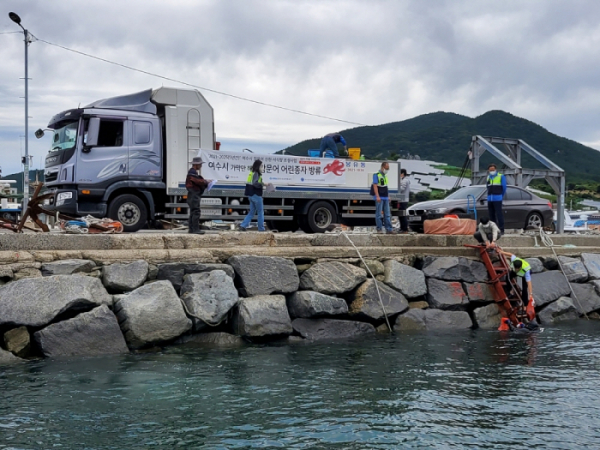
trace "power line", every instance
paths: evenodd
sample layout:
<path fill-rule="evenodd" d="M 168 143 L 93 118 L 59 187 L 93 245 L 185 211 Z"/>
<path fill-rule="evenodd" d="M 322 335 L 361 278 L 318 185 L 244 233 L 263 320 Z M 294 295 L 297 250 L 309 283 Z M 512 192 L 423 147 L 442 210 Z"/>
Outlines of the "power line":
<path fill-rule="evenodd" d="M 20 31 L 10 31 L 8 32 L 0 32 L 0 35 L 9 34 L 22 34 L 22 32 Z"/>
<path fill-rule="evenodd" d="M 81 55 L 137 72 L 156 77 L 161 79 L 178 83 L 191 87 L 225 96 L 252 103 L 287 111 L 330 120 L 360 126 L 367 126 L 369 125 L 316 114 L 263 102 L 235 95 L 185 82 L 161 75 L 116 62 L 99 57 L 44 40 L 33 36 L 37 41 L 42 42 L 48 45 L 53 46 Z"/>

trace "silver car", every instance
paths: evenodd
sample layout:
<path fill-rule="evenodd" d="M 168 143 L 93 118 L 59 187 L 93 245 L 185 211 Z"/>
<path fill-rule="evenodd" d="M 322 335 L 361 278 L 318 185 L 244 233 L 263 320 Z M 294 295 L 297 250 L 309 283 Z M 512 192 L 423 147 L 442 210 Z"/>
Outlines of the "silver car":
<path fill-rule="evenodd" d="M 416 203 L 407 209 L 409 225 L 413 231 L 423 232 L 423 221 L 429 219 L 436 219 L 448 214 L 455 214 L 461 217 L 474 216 L 473 209 L 477 211 L 477 218 L 488 217 L 487 200 L 487 189 L 485 185 L 474 185 L 459 189 L 442 200 L 435 200 Z M 541 198 L 524 189 L 514 186 L 508 186 L 503 202 L 505 229 L 514 229 L 551 226 L 553 221 L 552 205 L 549 201 Z"/>

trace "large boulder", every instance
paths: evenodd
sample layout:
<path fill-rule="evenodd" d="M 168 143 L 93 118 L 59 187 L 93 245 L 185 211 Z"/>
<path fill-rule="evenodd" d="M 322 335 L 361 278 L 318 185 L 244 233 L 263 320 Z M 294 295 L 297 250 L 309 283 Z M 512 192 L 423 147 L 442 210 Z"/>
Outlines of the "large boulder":
<path fill-rule="evenodd" d="M 232 278 L 227 275 L 223 270 L 216 270 L 214 271 L 185 275 L 183 284 L 181 290 L 181 297 L 187 308 L 188 313 L 193 316 L 194 330 L 200 330 L 207 325 L 216 326 L 226 317 L 228 312 L 239 302 L 239 296 Z"/>
<path fill-rule="evenodd" d="M 184 276 L 190 274 L 208 272 L 215 270 L 222 270 L 233 279 L 235 275 L 233 268 L 227 264 L 212 264 L 190 263 L 167 263 L 158 265 L 157 272 L 154 278 L 160 280 L 167 280 L 171 282 L 176 290 L 179 291 L 183 283 Z M 149 279 L 152 279 L 149 272 Z"/>
<path fill-rule="evenodd" d="M 24 326 L 14 328 L 4 333 L 4 340 L 5 348 L 9 351 L 15 355 L 19 357 L 28 357 L 30 350 L 30 341 L 31 341 L 28 329 Z"/>
<path fill-rule="evenodd" d="M 268 295 L 274 293 L 289 293 L 297 291 L 299 286 L 299 279 L 297 270 L 295 264 L 290 260 L 279 257 L 241 255 L 229 257 L 228 262 L 234 269 L 239 281 L 241 294 L 246 297 L 262 295 Z"/>
<path fill-rule="evenodd" d="M 7 324 L 38 327 L 45 326 L 65 311 L 72 309 L 89 309 L 95 306 L 112 305 L 112 296 L 109 295 L 99 279 L 82 275 L 57 275 L 48 277 L 30 278 L 12 282 L 0 287 L 0 325 Z"/>
<path fill-rule="evenodd" d="M 128 349 L 116 317 L 105 304 L 86 313 L 82 313 L 71 319 L 52 324 L 34 333 L 34 338 L 46 357 L 68 356 L 92 356 L 110 354 L 128 353 Z"/>
<path fill-rule="evenodd" d="M 438 257 L 428 256 L 424 258 L 423 270 L 425 276 L 439 279 L 449 281 L 476 282 L 484 282 L 488 280 L 488 273 L 483 263 L 463 257 Z"/>
<path fill-rule="evenodd" d="M 15 356 L 10 352 L 4 350 L 0 348 L 0 366 L 7 364 L 15 363 L 23 360 Z"/>
<path fill-rule="evenodd" d="M 572 258 L 564 256 L 559 256 L 558 258 L 564 272 L 570 282 L 581 283 L 587 281 L 589 275 L 587 270 L 585 266 L 581 260 L 577 258 Z"/>
<path fill-rule="evenodd" d="M 485 283 L 463 283 L 463 287 L 471 303 L 489 303 L 495 301 L 494 292 L 492 285 Z"/>
<path fill-rule="evenodd" d="M 529 263 L 531 267 L 531 274 L 543 272 L 544 270 L 544 265 L 542 262 L 539 258 L 526 258 L 525 261 Z"/>
<path fill-rule="evenodd" d="M 403 294 L 393 289 L 382 283 L 372 279 L 368 279 L 354 292 L 353 297 L 348 309 L 351 316 L 356 319 L 370 321 L 379 321 L 384 319 L 387 313 L 388 317 L 405 311 L 409 309 L 408 302 Z M 385 309 L 385 313 L 382 307 L 382 303 Z"/>
<path fill-rule="evenodd" d="M 347 304 L 344 299 L 330 296 L 313 291 L 297 291 L 287 298 L 287 305 L 289 313 L 292 318 L 309 318 L 323 316 L 331 316 L 348 313 L 348 308 Z"/>
<path fill-rule="evenodd" d="M 294 331 L 306 339 L 311 340 L 345 339 L 368 334 L 374 334 L 376 330 L 374 326 L 368 323 L 362 322 L 344 320 L 328 319 L 313 319 L 297 318 L 292 323 Z"/>
<path fill-rule="evenodd" d="M 559 299 L 551 303 L 537 313 L 537 315 L 542 324 L 548 324 L 571 320 L 579 319 L 580 314 L 572 299 L 568 297 L 560 297 Z"/>
<path fill-rule="evenodd" d="M 125 338 L 130 348 L 140 348 L 150 344 L 171 340 L 191 329 L 193 323 L 186 315 L 180 300 L 171 283 L 167 281 L 157 281 L 141 287 L 121 298 L 115 304 L 115 311 Z"/>
<path fill-rule="evenodd" d="M 434 278 L 429 278 L 427 281 L 428 292 L 427 299 L 428 304 L 433 308 L 447 310 L 464 310 L 469 303 L 469 299 L 463 288 L 462 282 L 454 281 L 452 282 L 444 281 Z"/>
<path fill-rule="evenodd" d="M 142 259 L 128 264 L 117 263 L 109 265 L 103 267 L 103 282 L 108 291 L 115 293 L 131 291 L 141 286 L 147 278 L 148 272 L 148 263 Z"/>
<path fill-rule="evenodd" d="M 341 294 L 352 290 L 359 284 L 366 280 L 366 270 L 347 263 L 333 261 L 329 262 L 317 263 L 303 273 L 300 282 L 300 288 L 304 290 L 311 290 L 326 294 Z"/>
<path fill-rule="evenodd" d="M 537 307 L 541 307 L 554 301 L 563 296 L 568 296 L 570 292 L 569 284 L 561 272 L 553 270 L 532 275 L 533 296 Z M 521 283 L 520 279 L 518 282 Z"/>
<path fill-rule="evenodd" d="M 410 266 L 403 264 L 393 260 L 384 261 L 384 282 L 395 289 L 401 292 L 406 298 L 413 298 L 422 296 L 427 293 L 427 286 L 425 280 L 425 276 L 423 272 Z"/>
<path fill-rule="evenodd" d="M 473 325 L 468 313 L 463 311 L 445 311 L 433 309 L 424 310 L 422 309 L 410 309 L 407 313 L 400 315 L 396 320 L 394 327 L 395 331 L 433 330 L 444 330 L 467 329 Z"/>
<path fill-rule="evenodd" d="M 475 322 L 479 328 L 484 329 L 497 329 L 500 325 L 501 320 L 502 316 L 499 308 L 496 303 L 494 303 L 478 308 L 474 309 L 474 316 Z"/>
<path fill-rule="evenodd" d="M 273 335 L 284 335 L 291 334 L 293 330 L 290 317 L 286 305 L 286 298 L 282 295 L 275 295 L 271 296 L 258 296 L 241 299 L 234 313 L 233 320 L 233 329 L 239 336 L 257 337 Z"/>
<path fill-rule="evenodd" d="M 573 291 L 576 297 L 573 300 L 575 306 L 581 314 L 588 314 L 594 311 L 600 310 L 600 299 L 598 282 L 594 280 L 594 282 L 582 284 L 573 283 L 572 285 Z M 537 305 L 537 298 L 536 303 Z"/>
<path fill-rule="evenodd" d="M 585 267 L 589 275 L 590 280 L 600 280 L 600 254 L 594 253 L 581 253 L 581 260 Z"/>
<path fill-rule="evenodd" d="M 69 259 L 67 260 L 61 260 L 43 264 L 42 263 L 41 270 L 43 276 L 62 275 L 71 275 L 75 273 L 89 273 L 97 266 L 92 260 L 78 259 Z"/>

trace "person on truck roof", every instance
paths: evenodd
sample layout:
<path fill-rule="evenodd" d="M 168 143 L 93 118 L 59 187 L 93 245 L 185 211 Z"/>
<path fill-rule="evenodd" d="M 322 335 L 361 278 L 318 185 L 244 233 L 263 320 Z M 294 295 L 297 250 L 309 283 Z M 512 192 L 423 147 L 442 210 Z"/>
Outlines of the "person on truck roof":
<path fill-rule="evenodd" d="M 379 171 L 373 175 L 373 179 L 370 194 L 373 195 L 376 203 L 376 217 L 375 217 L 377 232 L 382 234 L 384 225 L 387 234 L 396 234 L 392 227 L 388 188 L 388 183 L 387 174 L 389 170 L 389 162 L 383 162 Z M 384 220 L 382 224 L 382 211 L 384 216 Z"/>
<path fill-rule="evenodd" d="M 188 192 L 187 198 L 187 202 L 189 206 L 189 219 L 188 223 L 189 233 L 194 234 L 204 234 L 204 231 L 200 229 L 200 203 L 201 197 L 211 180 L 206 180 L 200 175 L 201 167 L 203 163 L 202 159 L 199 157 L 194 157 L 192 161 L 192 168 L 189 169 L 186 179 L 185 185 Z"/>
<path fill-rule="evenodd" d="M 338 150 L 337 143 L 342 143 L 347 155 L 347 144 L 345 140 L 341 134 L 337 133 L 331 133 L 324 136 L 321 141 L 320 148 L 320 155 L 325 156 L 324 152 L 325 152 L 329 149 L 333 153 L 333 157 L 337 158 L 340 156 Z"/>

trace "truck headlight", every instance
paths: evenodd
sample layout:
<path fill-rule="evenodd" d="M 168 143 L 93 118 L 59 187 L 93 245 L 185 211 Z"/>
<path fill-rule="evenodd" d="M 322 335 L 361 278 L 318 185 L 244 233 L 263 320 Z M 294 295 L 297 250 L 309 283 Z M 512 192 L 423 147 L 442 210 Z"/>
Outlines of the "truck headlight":
<path fill-rule="evenodd" d="M 67 199 L 71 199 L 73 197 L 73 193 L 71 192 L 62 192 L 64 193 L 59 193 L 57 196 L 57 201 L 63 201 Z"/>

